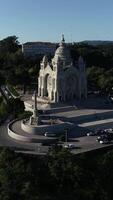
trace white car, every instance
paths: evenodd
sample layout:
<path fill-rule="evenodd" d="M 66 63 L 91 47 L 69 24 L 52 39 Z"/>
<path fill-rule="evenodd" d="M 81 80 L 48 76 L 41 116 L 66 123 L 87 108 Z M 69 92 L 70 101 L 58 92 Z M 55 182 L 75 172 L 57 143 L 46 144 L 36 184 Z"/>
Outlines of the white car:
<path fill-rule="evenodd" d="M 103 130 L 106 132 L 113 132 L 113 129 L 111 128 Z"/>
<path fill-rule="evenodd" d="M 95 136 L 96 135 L 95 132 L 91 131 L 87 133 L 87 136 Z"/>
<path fill-rule="evenodd" d="M 8 95 L 9 95 L 9 93 L 5 88 L 4 92 Z"/>
<path fill-rule="evenodd" d="M 74 149 L 75 147 L 75 145 L 70 143 L 68 144 L 66 144 L 62 147 L 69 149 Z"/>
<path fill-rule="evenodd" d="M 106 144 L 110 143 L 110 141 L 106 139 L 102 140 L 100 140 L 99 143 L 102 144 Z"/>
<path fill-rule="evenodd" d="M 57 135 L 55 133 L 45 132 L 44 136 L 47 137 L 55 137 Z"/>

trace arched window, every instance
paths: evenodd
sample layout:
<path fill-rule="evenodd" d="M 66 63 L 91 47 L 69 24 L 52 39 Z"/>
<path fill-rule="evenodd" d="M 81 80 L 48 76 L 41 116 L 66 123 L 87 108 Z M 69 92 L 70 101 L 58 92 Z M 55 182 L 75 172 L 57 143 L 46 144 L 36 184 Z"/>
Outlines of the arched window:
<path fill-rule="evenodd" d="M 52 83 L 53 81 L 53 87 L 51 88 L 55 89 L 55 79 L 54 77 Z"/>
<path fill-rule="evenodd" d="M 42 86 L 42 75 L 40 78 L 40 86 Z"/>

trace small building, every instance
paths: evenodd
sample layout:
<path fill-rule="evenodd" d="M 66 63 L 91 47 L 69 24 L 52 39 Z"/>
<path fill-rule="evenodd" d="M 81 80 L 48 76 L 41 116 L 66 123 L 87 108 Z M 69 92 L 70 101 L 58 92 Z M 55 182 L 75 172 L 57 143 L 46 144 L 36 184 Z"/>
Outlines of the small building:
<path fill-rule="evenodd" d="M 22 44 L 22 53 L 23 53 L 25 57 L 31 56 L 32 57 L 36 57 L 38 55 L 46 55 L 44 54 L 49 55 L 54 55 L 54 53 L 56 49 L 56 45 L 55 43 L 45 42 L 29 42 Z"/>
<path fill-rule="evenodd" d="M 87 98 L 87 83 L 85 69 L 85 64 L 82 57 L 80 56 L 75 65 L 74 63 L 73 63 L 71 58 L 70 53 L 66 45 L 64 38 L 62 35 L 62 39 L 59 45 L 51 62 L 48 62 L 48 60 L 47 56 L 44 56 L 42 61 L 41 63 L 38 80 L 38 97 L 43 98 L 47 97 L 46 98 L 51 102 L 64 102 L 75 98 L 79 99 L 83 98 Z"/>

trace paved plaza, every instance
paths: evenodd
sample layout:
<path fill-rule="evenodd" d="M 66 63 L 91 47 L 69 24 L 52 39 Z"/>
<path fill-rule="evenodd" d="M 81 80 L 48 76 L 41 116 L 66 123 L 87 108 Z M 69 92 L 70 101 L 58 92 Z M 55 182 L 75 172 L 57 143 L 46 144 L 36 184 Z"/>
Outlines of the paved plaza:
<path fill-rule="evenodd" d="M 87 138 L 86 133 L 90 130 L 102 129 L 107 128 L 113 128 L 113 113 L 112 104 L 106 104 L 104 99 L 103 98 L 99 98 L 91 99 L 90 97 L 85 106 L 85 103 L 82 104 L 82 103 L 78 105 L 73 102 L 69 104 L 62 104 L 58 106 L 54 106 L 52 105 L 50 110 L 48 111 L 50 116 L 55 116 L 66 121 L 74 122 L 75 126 L 68 134 L 69 139 L 68 143 L 74 143 L 76 148 L 72 150 L 74 154 L 84 152 L 104 147 L 108 145 L 112 145 L 112 143 L 110 144 L 101 144 L 96 141 L 96 136 L 88 137 Z M 0 127 L 0 146 L 7 146 L 12 148 L 19 152 L 22 151 L 28 153 L 40 154 L 44 154 L 47 153 L 49 146 L 45 146 L 38 143 L 29 143 L 18 141 L 15 140 L 9 137 L 7 131 L 7 126 L 8 122 L 6 122 L 1 126 Z M 88 103 L 89 100 L 89 105 Z M 100 100 L 100 105 L 99 103 Z"/>

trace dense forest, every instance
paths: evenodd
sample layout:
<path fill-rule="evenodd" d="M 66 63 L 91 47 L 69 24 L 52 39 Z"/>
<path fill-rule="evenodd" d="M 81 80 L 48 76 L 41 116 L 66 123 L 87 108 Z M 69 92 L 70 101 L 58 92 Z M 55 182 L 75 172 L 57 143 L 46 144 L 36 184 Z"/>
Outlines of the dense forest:
<path fill-rule="evenodd" d="M 38 74 L 40 59 L 41 58 L 34 58 L 36 59 L 29 58 L 25 58 L 22 53 L 21 46 L 18 41 L 16 36 L 10 36 L 0 41 L 0 84 L 9 84 L 7 83 L 14 85 L 14 86 L 21 85 L 24 87 L 24 91 L 27 85 L 28 86 L 36 79 L 36 75 Z"/>
<path fill-rule="evenodd" d="M 37 77 L 39 70 L 40 65 L 40 61 L 42 58 L 42 56 L 38 56 L 34 58 L 30 57 L 25 58 L 22 53 L 21 46 L 19 43 L 18 38 L 15 36 L 10 36 L 0 41 L 0 84 L 7 84 L 7 83 L 11 84 L 15 86 L 23 86 L 24 92 L 26 91 L 26 87 L 32 86 L 34 85 L 32 84 L 37 82 Z M 80 42 L 82 43 L 76 43 L 70 44 L 68 45 L 70 49 L 71 55 L 74 62 L 81 55 L 82 55 L 86 64 L 86 69 L 88 80 L 88 89 L 91 90 L 101 90 L 105 91 L 111 89 L 113 84 L 113 43 L 104 43 L 96 46 L 90 45 L 89 44 Z"/>
<path fill-rule="evenodd" d="M 0 199 L 3 200 L 37 200 L 87 200 L 87 199 L 94 200 L 112 200 L 113 196 L 113 150 L 109 150 L 106 154 L 106 152 L 91 153 L 79 155 L 75 156 L 65 149 L 60 150 L 57 146 L 45 156 L 27 155 L 17 154 L 10 150 L 5 148 L 0 148 Z"/>
<path fill-rule="evenodd" d="M 8 87 L 14 86 L 22 89 L 24 94 L 26 91 L 26 87 L 28 87 L 32 85 L 35 81 L 35 88 L 36 90 L 37 74 L 38 74 L 40 59 L 42 58 L 34 58 L 36 59 L 29 58 L 25 58 L 22 53 L 21 46 L 18 41 L 18 38 L 15 36 L 10 36 L 0 41 L 0 86 L 3 85 L 8 85 Z M 19 98 L 15 99 L 11 99 L 6 103 L 3 98 L 4 97 L 0 96 L 0 123 L 5 120 L 9 114 L 13 115 L 13 117 L 18 117 L 21 112 L 23 115 L 24 109 L 24 105 L 22 101 Z"/>
<path fill-rule="evenodd" d="M 105 92 L 110 92 L 113 86 L 113 43 L 105 43 L 95 46 L 88 45 L 87 43 L 75 43 L 70 47 L 71 49 L 72 58 L 76 60 L 76 56 L 82 55 L 85 61 L 86 67 L 87 78 L 88 84 L 88 90 L 95 91 L 95 90 L 99 90 Z"/>

